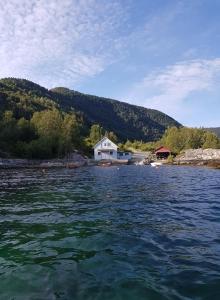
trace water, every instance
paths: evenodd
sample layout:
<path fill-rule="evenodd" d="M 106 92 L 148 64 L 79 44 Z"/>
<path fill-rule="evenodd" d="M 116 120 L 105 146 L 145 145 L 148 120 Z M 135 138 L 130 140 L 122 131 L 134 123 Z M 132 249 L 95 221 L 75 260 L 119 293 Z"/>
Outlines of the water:
<path fill-rule="evenodd" d="M 181 167 L 162 167 L 158 169 L 145 166 L 123 166 L 106 168 L 94 167 L 71 170 L 50 170 L 45 174 L 38 170 L 0 170 L 0 299 L 33 299 L 37 300 L 64 299 L 124 299 L 128 300 L 157 299 L 220 299 L 220 171 L 203 168 Z"/>

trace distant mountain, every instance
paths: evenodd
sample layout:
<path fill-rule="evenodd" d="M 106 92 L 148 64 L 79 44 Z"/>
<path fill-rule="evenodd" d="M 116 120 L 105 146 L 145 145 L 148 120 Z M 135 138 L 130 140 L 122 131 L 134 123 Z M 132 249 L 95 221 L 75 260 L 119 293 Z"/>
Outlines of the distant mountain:
<path fill-rule="evenodd" d="M 155 110 L 137 106 L 111 99 L 84 94 L 76 91 L 61 87 L 56 88 L 49 90 L 28 80 L 12 78 L 0 79 L 0 114 L 7 110 L 12 110 L 16 118 L 24 117 L 29 119 L 35 112 L 55 107 L 63 111 L 75 111 L 82 115 L 87 126 L 96 123 L 100 124 L 105 130 L 112 131 L 118 136 L 119 140 L 124 141 L 128 139 L 135 140 L 151 141 L 160 138 L 163 134 L 166 128 L 173 126 L 181 127 L 181 124 L 162 112 Z"/>
<path fill-rule="evenodd" d="M 214 127 L 212 128 L 205 128 L 205 129 L 215 133 L 220 139 L 220 127 Z"/>

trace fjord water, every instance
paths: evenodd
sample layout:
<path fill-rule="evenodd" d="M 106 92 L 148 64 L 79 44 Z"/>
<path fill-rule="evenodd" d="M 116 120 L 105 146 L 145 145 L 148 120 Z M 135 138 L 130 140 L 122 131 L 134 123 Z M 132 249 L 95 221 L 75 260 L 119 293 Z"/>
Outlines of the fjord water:
<path fill-rule="evenodd" d="M 45 174 L 38 170 L 0 170 L 0 299 L 101 299 L 136 299 L 220 299 L 220 171 L 203 168 L 165 166 L 158 169 L 147 166 L 124 166 L 106 168 L 94 167 L 71 170 L 64 169 L 48 170 Z"/>

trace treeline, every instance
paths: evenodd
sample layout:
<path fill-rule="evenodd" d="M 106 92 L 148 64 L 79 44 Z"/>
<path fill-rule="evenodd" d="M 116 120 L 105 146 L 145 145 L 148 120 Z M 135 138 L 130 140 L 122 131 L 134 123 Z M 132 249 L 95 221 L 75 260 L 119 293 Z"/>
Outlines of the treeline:
<path fill-rule="evenodd" d="M 136 139 L 145 141 L 158 140 L 162 135 L 168 126 L 181 126 L 178 122 L 161 112 L 154 110 L 136 106 L 127 103 L 95 96 L 83 94 L 76 91 L 65 88 L 56 88 L 49 90 L 30 81 L 22 79 L 10 78 L 0 79 L 0 114 L 8 110 L 13 111 L 13 115 L 17 119 L 21 118 L 30 119 L 36 111 L 51 110 L 55 108 L 67 113 L 72 112 L 83 115 L 84 123 L 89 127 L 94 124 L 99 124 L 106 130 L 114 132 L 118 137 L 120 141 L 124 142 L 128 139 L 132 140 Z"/>
<path fill-rule="evenodd" d="M 93 146 L 104 136 L 109 137 L 113 142 L 117 143 L 118 139 L 114 132 L 108 132 L 98 124 L 94 124 L 89 129 L 85 124 L 82 116 L 72 112 L 66 113 L 54 108 L 55 109 L 35 112 L 30 119 L 21 118 L 17 119 L 14 116 L 12 111 L 5 111 L 0 118 L 0 156 L 10 156 L 15 157 L 40 159 L 47 158 L 60 158 L 65 156 L 75 150 L 78 150 L 85 154 L 92 156 Z M 186 149 L 209 148 L 220 148 L 220 139 L 212 132 L 202 129 L 182 127 L 180 128 L 172 127 L 167 129 L 161 139 L 156 142 L 151 142 L 145 143 L 141 141 L 128 141 L 125 143 L 118 144 L 121 150 L 132 150 L 137 149 L 143 151 L 153 151 L 161 145 L 168 147 L 175 155 Z"/>
<path fill-rule="evenodd" d="M 157 148 L 163 145 L 169 148 L 174 154 L 178 154 L 182 151 L 188 149 L 196 149 L 201 148 L 205 149 L 208 148 L 212 148 L 216 149 L 220 148 L 220 140 L 216 134 L 212 132 L 203 129 L 182 127 L 178 128 L 176 127 L 172 127 L 167 129 L 162 137 L 159 141 L 155 142 L 151 142 L 145 143 L 141 141 L 133 141 L 135 142 L 128 141 L 123 145 L 125 149 L 137 149 L 143 151 L 153 151 Z"/>
<path fill-rule="evenodd" d="M 91 148 L 93 148 L 96 143 L 101 140 L 104 136 L 109 138 L 112 142 L 117 143 L 118 139 L 114 132 L 110 131 L 110 132 L 107 131 L 102 127 L 98 124 L 95 124 L 91 126 L 90 132 L 88 138 L 85 139 L 86 145 Z"/>
<path fill-rule="evenodd" d="M 92 155 L 93 146 L 104 136 L 108 136 L 112 141 L 117 142 L 117 136 L 112 132 L 105 131 L 100 125 L 96 124 L 92 125 L 90 129 L 86 127 L 82 118 L 78 115 L 74 113 L 65 113 L 55 108 L 51 110 L 46 110 L 39 112 L 35 112 L 30 119 L 21 118 L 17 119 L 14 116 L 12 111 L 5 111 L 0 118 L 0 157 L 14 157 L 38 159 L 53 158 L 62 158 L 66 156 L 70 153 L 76 150 L 88 155 Z"/>
<path fill-rule="evenodd" d="M 210 148 L 216 148 L 214 149 L 220 148 L 220 140 L 215 133 L 202 129 L 194 128 L 181 127 L 181 128 L 172 127 L 168 129 L 167 129 L 161 140 L 161 144 L 166 146 L 170 148 L 172 152 L 177 153 L 178 153 L 186 149 L 196 149 L 201 148 L 205 149 Z"/>
<path fill-rule="evenodd" d="M 220 127 L 213 127 L 209 128 L 205 128 L 205 129 L 214 133 L 220 138 Z"/>
<path fill-rule="evenodd" d="M 1 152 L 17 157 L 34 158 L 43 158 L 62 157 L 73 150 L 74 147 L 79 149 L 83 142 L 81 138 L 81 132 L 83 128 L 82 124 L 82 120 L 77 119 L 77 116 L 73 113 L 63 113 L 56 109 L 51 110 L 47 110 L 39 112 L 35 112 L 30 120 L 24 118 L 16 119 L 11 111 L 6 111 L 3 115 L 0 122 L 0 146 Z"/>

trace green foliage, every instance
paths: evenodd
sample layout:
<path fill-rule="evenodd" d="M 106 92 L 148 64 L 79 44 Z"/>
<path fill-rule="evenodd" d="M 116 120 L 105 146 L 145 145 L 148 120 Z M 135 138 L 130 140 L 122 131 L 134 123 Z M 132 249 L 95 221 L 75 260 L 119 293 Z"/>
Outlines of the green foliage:
<path fill-rule="evenodd" d="M 132 142 L 128 140 L 126 143 L 121 146 L 124 150 L 153 151 L 162 145 L 167 147 L 173 152 L 171 153 L 177 154 L 186 149 L 210 148 L 214 148 L 216 149 L 220 148 L 220 139 L 213 132 L 207 131 L 203 129 L 192 128 L 182 127 L 178 128 L 176 127 L 172 127 L 167 129 L 161 139 L 156 142 L 151 142 L 145 143 L 141 141 L 134 141 Z M 172 160 L 172 156 L 168 159 Z"/>
<path fill-rule="evenodd" d="M 94 124 L 98 124 L 109 132 L 113 132 L 117 136 L 119 141 L 125 142 L 127 139 L 134 140 L 142 140 L 145 142 L 159 139 L 163 134 L 166 128 L 170 126 L 179 126 L 180 124 L 165 114 L 158 111 L 137 106 L 114 100 L 84 94 L 64 88 L 56 88 L 52 90 L 48 90 L 34 83 L 27 80 L 11 78 L 0 79 L 0 113 L 10 109 L 17 120 L 22 117 L 26 119 L 30 119 L 34 113 L 38 111 L 58 109 L 64 112 L 75 112 L 79 116 L 83 116 L 85 128 L 89 129 Z"/>
<path fill-rule="evenodd" d="M 112 142 L 117 143 L 118 139 L 115 133 L 111 131 L 110 132 L 106 131 L 105 134 L 105 136 L 109 138 Z"/>
<path fill-rule="evenodd" d="M 220 148 L 220 140 L 214 133 L 210 132 L 208 132 L 208 131 L 204 133 L 204 142 L 202 146 L 204 149 L 211 148 L 216 148 L 214 149 Z"/>
<path fill-rule="evenodd" d="M 52 90 L 57 100 L 56 100 L 65 110 L 73 109 L 82 112 L 85 118 L 89 124 L 98 124 L 109 132 L 114 132 L 120 141 L 126 141 L 127 139 L 149 141 L 156 140 L 161 137 L 165 130 L 169 126 L 180 126 L 180 124 L 162 112 L 133 105 L 127 103 L 105 98 L 88 95 L 84 94 L 64 88 L 56 88 Z"/>
<path fill-rule="evenodd" d="M 104 135 L 104 130 L 99 124 L 95 124 L 91 126 L 89 137 L 91 144 L 95 145 Z"/>
<path fill-rule="evenodd" d="M 160 141 L 160 144 L 165 146 L 169 148 L 173 153 L 179 153 L 183 150 L 193 148 L 191 149 L 204 148 L 220 148 L 220 141 L 218 137 L 213 133 L 207 131 L 203 129 L 190 128 L 184 127 L 179 128 L 175 127 L 171 127 L 166 130 L 165 133 Z"/>
<path fill-rule="evenodd" d="M 78 122 L 75 114 L 71 113 L 72 114 L 65 114 L 62 124 L 61 129 L 61 143 L 63 150 L 64 153 L 66 154 L 70 152 L 74 146 L 77 150 L 79 147 L 80 146 L 82 146 L 82 142 L 81 137 L 80 138 L 81 132 L 82 124 Z"/>
<path fill-rule="evenodd" d="M 157 146 L 157 142 L 149 142 L 145 143 L 142 141 L 138 141 L 136 140 L 132 142 L 128 140 L 127 140 L 125 144 L 123 146 L 124 151 L 129 151 L 135 150 L 148 152 L 146 151 L 154 151 Z"/>
<path fill-rule="evenodd" d="M 170 154 L 167 159 L 168 164 L 169 163 L 173 163 L 174 160 L 174 156 L 171 154 Z"/>
<path fill-rule="evenodd" d="M 13 113 L 10 110 L 5 112 L 0 123 L 0 149 L 18 157 L 37 158 L 44 158 L 61 157 L 69 153 L 75 149 L 82 147 L 83 142 L 80 133 L 81 124 L 77 119 L 75 114 L 71 113 L 69 114 L 63 113 L 56 109 L 52 109 L 34 113 L 32 118 L 28 120 L 21 118 L 17 120 L 13 117 Z"/>
<path fill-rule="evenodd" d="M 24 119 L 26 118 L 22 118 L 17 121 L 17 127 L 19 134 L 19 141 L 28 142 L 35 138 L 36 138 L 37 135 L 36 134 L 34 128 L 30 122 L 31 121 Z"/>
<path fill-rule="evenodd" d="M 204 128 L 205 130 L 210 131 L 214 133 L 220 138 L 220 127 L 214 127 L 212 128 Z"/>
<path fill-rule="evenodd" d="M 7 149 L 7 144 L 8 146 L 10 151 L 14 146 L 12 142 L 13 141 L 17 142 L 19 138 L 19 131 L 16 125 L 16 120 L 13 116 L 12 112 L 10 111 L 5 111 L 2 118 L 0 122 L 0 149 L 4 151 L 8 150 Z"/>
<path fill-rule="evenodd" d="M 148 141 L 160 138 L 168 126 L 177 126 L 181 125 L 171 118 L 161 112 L 144 108 L 113 100 L 84 94 L 64 88 L 57 88 L 52 90 L 48 90 L 28 80 L 12 78 L 0 79 L 0 152 L 19 157 L 41 158 L 60 157 L 66 155 L 74 149 L 78 149 L 90 154 L 95 143 L 105 135 L 109 137 L 113 142 L 125 142 L 127 139 Z M 141 145 L 142 149 L 152 148 L 152 145 L 147 145 L 143 143 Z M 139 148 L 138 141 L 135 145 Z"/>
<path fill-rule="evenodd" d="M 34 83 L 23 79 L 8 78 L 0 80 L 0 113 L 4 113 L 4 111 L 8 110 L 12 111 L 16 119 L 23 117 L 27 119 L 30 119 L 34 112 L 43 110 L 48 109 L 52 109 L 59 106 L 54 100 L 52 94 L 46 89 Z"/>

